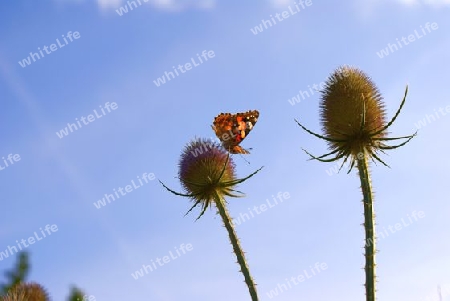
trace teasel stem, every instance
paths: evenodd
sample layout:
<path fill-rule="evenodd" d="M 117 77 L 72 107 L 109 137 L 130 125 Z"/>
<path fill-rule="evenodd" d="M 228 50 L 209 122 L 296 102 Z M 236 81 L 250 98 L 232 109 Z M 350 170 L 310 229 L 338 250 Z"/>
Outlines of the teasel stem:
<path fill-rule="evenodd" d="M 245 256 L 234 228 L 232 222 L 232 220 L 226 207 L 226 201 L 222 196 L 216 193 L 214 195 L 216 207 L 223 221 L 225 227 L 228 232 L 229 238 L 233 247 L 234 252 L 237 258 L 238 264 L 240 265 L 241 271 L 244 276 L 245 282 L 249 290 L 251 297 L 251 301 L 258 301 L 258 297 L 256 289 L 256 284 L 251 276 L 249 268 L 246 261 Z"/>
<path fill-rule="evenodd" d="M 341 168 L 349 159 L 350 165 L 348 173 L 357 165 L 363 194 L 365 241 L 365 251 L 366 301 L 375 301 L 376 288 L 375 261 L 375 227 L 373 201 L 373 193 L 371 185 L 368 160 L 378 161 L 384 165 L 389 166 L 378 156 L 378 152 L 382 152 L 400 147 L 409 142 L 417 134 L 399 137 L 387 137 L 389 127 L 394 123 L 406 101 L 408 86 L 405 91 L 404 96 L 399 108 L 392 119 L 388 123 L 386 119 L 383 98 L 373 81 L 363 72 L 357 68 L 347 66 L 343 66 L 338 68 L 330 75 L 322 92 L 321 109 L 321 119 L 325 135 L 316 134 L 297 122 L 308 133 L 327 141 L 330 152 L 320 156 L 314 156 L 308 153 L 311 158 L 323 162 L 334 162 L 344 158 Z M 385 142 L 404 139 L 401 144 L 390 146 Z"/>
<path fill-rule="evenodd" d="M 364 155 L 363 159 L 358 158 L 358 162 L 357 165 L 359 173 L 363 195 L 364 215 L 365 241 L 365 270 L 366 282 L 365 286 L 366 290 L 366 301 L 375 301 L 375 285 L 376 281 L 375 268 L 375 254 L 376 250 L 375 245 L 375 231 L 374 218 L 373 197 L 373 193 L 371 185 L 370 174 L 368 167 L 368 161 L 364 149 L 361 150 Z"/>

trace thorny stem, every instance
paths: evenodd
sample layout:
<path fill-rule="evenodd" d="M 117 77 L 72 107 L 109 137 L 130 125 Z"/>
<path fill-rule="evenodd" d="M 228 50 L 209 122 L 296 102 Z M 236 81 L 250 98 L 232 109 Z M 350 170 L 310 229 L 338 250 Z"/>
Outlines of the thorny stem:
<path fill-rule="evenodd" d="M 375 237 L 373 199 L 373 193 L 370 178 L 370 173 L 368 169 L 368 161 L 366 156 L 366 152 L 362 148 L 361 152 L 365 154 L 363 159 L 358 159 L 358 167 L 362 190 L 363 194 L 364 214 L 365 242 L 365 266 L 366 282 L 365 286 L 366 290 L 366 301 L 375 301 L 375 284 L 376 280 L 375 269 L 375 254 L 376 250 L 375 245 Z"/>
<path fill-rule="evenodd" d="M 223 221 L 225 228 L 227 229 L 230 240 L 239 265 L 243 274 L 252 299 L 252 301 L 258 301 L 256 286 L 253 279 L 250 274 L 249 268 L 246 261 L 245 256 L 236 233 L 233 226 L 231 218 L 228 211 L 226 207 L 225 201 L 219 194 L 215 193 L 215 203 L 219 213 Z"/>

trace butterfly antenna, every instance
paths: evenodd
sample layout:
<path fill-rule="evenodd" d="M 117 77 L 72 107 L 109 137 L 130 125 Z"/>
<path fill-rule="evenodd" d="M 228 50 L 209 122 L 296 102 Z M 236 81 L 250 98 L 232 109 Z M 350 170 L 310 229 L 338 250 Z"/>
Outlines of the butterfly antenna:
<path fill-rule="evenodd" d="M 244 156 L 241 154 L 239 154 L 243 159 L 245 161 L 250 165 L 250 162 L 246 160 Z"/>

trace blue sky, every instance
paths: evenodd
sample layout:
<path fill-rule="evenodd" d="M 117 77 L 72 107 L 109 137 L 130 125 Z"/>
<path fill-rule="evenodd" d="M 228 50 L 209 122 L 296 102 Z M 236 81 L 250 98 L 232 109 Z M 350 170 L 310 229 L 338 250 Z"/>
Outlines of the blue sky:
<path fill-rule="evenodd" d="M 390 130 L 392 136 L 408 135 L 420 127 L 418 135 L 409 145 L 381 156 L 391 167 L 371 166 L 378 230 L 388 229 L 398 223 L 405 224 L 377 243 L 378 300 L 400 300 L 423 301 L 436 295 L 438 284 L 449 290 L 442 300 L 450 300 L 449 167 L 450 93 L 448 87 L 450 52 L 448 1 L 312 1 L 310 5 L 254 35 L 261 22 L 295 5 L 288 1 L 206 1 L 150 0 L 121 15 L 116 11 L 128 3 L 120 0 L 40 1 L 20 0 L 0 5 L 0 157 L 17 154 L 21 157 L 8 166 L 0 159 L 0 185 L 3 215 L 0 221 L 0 252 L 5 252 L 19 240 L 27 239 L 48 225 L 57 225 L 57 230 L 26 248 L 31 253 L 32 269 L 30 279 L 45 285 L 55 300 L 63 300 L 74 283 L 99 300 L 182 300 L 209 301 L 250 300 L 226 232 L 213 209 L 195 223 L 196 212 L 183 218 L 191 203 L 164 190 L 157 179 L 180 191 L 176 167 L 183 147 L 192 137 L 215 137 L 210 125 L 217 113 L 260 110 L 259 121 L 242 146 L 254 150 L 244 158 L 234 156 L 239 176 L 244 176 L 264 165 L 263 171 L 239 187 L 248 196 L 229 200 L 229 210 L 234 218 L 280 193 L 289 192 L 290 198 L 236 227 L 262 300 L 361 300 L 364 295 L 362 204 L 357 173 L 333 173 L 334 164 L 309 161 L 301 147 L 319 155 L 326 152 L 326 144 L 302 131 L 294 122 L 294 117 L 320 133 L 318 92 L 291 105 L 298 93 L 323 82 L 338 65 L 358 66 L 372 78 L 383 95 L 389 119 L 395 113 L 408 83 L 410 91 L 402 113 Z M 214 52 L 214 57 L 157 87 L 153 82 L 178 65 L 194 61 L 205 50 Z M 156 178 L 99 209 L 93 203 L 136 180 L 147 172 Z M 300 275 L 318 262 L 328 266 L 317 275 L 271 298 L 268 294 L 291 277 Z M 179 248 L 189 243 L 193 249 L 136 280 L 131 273 Z M 83 116 L 94 114 L 101 115 L 61 139 L 56 133 Z M 23 68 L 18 62 L 59 39 L 61 45 Z M 15 260 L 14 254 L 0 260 L 0 271 L 11 268 Z M 411 35 L 413 40 L 395 50 L 394 44 Z M 79 32 L 78 39 L 63 41 L 70 33 Z M 413 212 L 422 212 L 421 218 L 408 222 Z M 423 33 L 427 22 L 436 28 Z"/>

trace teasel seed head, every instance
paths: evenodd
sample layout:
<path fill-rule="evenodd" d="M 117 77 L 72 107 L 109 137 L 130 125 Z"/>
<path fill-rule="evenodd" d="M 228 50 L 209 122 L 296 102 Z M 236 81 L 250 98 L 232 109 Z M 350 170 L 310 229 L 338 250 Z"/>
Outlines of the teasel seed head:
<path fill-rule="evenodd" d="M 3 301 L 49 301 L 50 299 L 48 294 L 44 288 L 40 284 L 34 283 L 20 283 L 12 288 L 8 293 L 3 299 Z"/>
<path fill-rule="evenodd" d="M 247 177 L 242 179 L 237 179 L 235 168 L 235 164 L 227 151 L 219 144 L 209 139 L 202 139 L 196 138 L 187 144 L 181 155 L 179 163 L 179 179 L 185 191 L 184 194 L 176 192 L 170 189 L 160 181 L 165 188 L 174 194 L 187 197 L 194 201 L 194 204 L 186 214 L 199 204 L 202 206 L 202 211 L 197 219 L 201 217 L 209 206 L 215 201 L 217 196 L 223 198 L 227 196 L 232 197 L 241 197 L 244 195 L 235 189 L 238 184 L 243 182 L 258 172 L 261 168 Z"/>
<path fill-rule="evenodd" d="M 402 137 L 392 138 L 387 138 L 387 130 L 399 114 L 405 102 L 408 88 L 406 88 L 403 100 L 397 112 L 390 122 L 386 124 L 385 106 L 380 92 L 368 75 L 356 68 L 347 66 L 343 66 L 336 69 L 325 82 L 325 87 L 321 94 L 320 112 L 322 127 L 325 134 L 321 135 L 312 132 L 296 121 L 305 131 L 317 137 L 327 141 L 330 149 L 329 153 L 316 157 L 308 153 L 312 158 L 324 162 L 331 162 L 344 158 L 342 166 L 350 158 L 349 173 L 357 160 L 366 159 L 376 160 L 387 166 L 378 156 L 377 152 L 397 148 L 409 142 L 416 134 Z M 395 146 L 386 145 L 385 141 L 404 139 L 407 140 Z M 331 159 L 326 157 L 334 155 Z"/>

